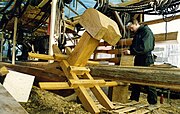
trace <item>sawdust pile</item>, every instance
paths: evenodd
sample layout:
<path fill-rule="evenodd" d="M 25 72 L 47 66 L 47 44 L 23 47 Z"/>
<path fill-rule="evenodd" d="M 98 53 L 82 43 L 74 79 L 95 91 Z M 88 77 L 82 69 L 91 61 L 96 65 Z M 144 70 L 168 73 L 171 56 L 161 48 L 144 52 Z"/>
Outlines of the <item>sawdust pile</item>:
<path fill-rule="evenodd" d="M 89 112 L 85 111 L 81 104 L 76 103 L 76 97 L 72 97 L 69 99 L 65 98 L 50 92 L 43 90 L 40 89 L 36 87 L 33 87 L 31 91 L 31 94 L 29 99 L 27 103 L 21 103 L 21 104 L 26 110 L 29 114 L 90 114 Z M 167 99 L 164 99 L 164 104 L 157 104 L 161 106 L 157 109 L 152 111 L 150 114 L 180 114 L 180 99 L 171 99 L 167 104 Z M 146 99 L 146 94 L 141 94 L 140 101 L 141 102 L 147 102 Z"/>
<path fill-rule="evenodd" d="M 69 102 L 67 101 L 62 97 L 53 93 L 43 90 L 40 89 L 36 87 L 33 87 L 31 91 L 31 94 L 29 99 L 27 103 L 21 103 L 21 104 L 29 114 L 91 114 L 88 112 L 86 112 L 83 108 L 81 104 L 78 104 L 74 102 Z"/>

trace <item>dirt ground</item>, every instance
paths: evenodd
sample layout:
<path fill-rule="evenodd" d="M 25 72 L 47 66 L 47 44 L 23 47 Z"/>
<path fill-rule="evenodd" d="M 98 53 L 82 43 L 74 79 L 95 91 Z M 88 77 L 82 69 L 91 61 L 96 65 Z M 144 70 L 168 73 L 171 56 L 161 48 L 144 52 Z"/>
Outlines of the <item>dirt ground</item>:
<path fill-rule="evenodd" d="M 152 114 L 180 114 L 180 99 L 171 99 L 163 98 L 163 104 L 160 104 L 160 97 L 158 97 L 158 103 L 157 104 L 161 107 L 157 109 L 153 111 L 152 110 Z M 140 102 L 148 102 L 146 100 L 146 96 L 148 95 L 142 93 L 140 98 Z"/>
<path fill-rule="evenodd" d="M 21 103 L 22 106 L 26 109 L 29 114 L 90 114 L 89 112 L 85 111 L 81 104 L 76 103 L 76 96 L 64 97 L 62 97 L 51 92 L 50 92 L 43 90 L 40 89 L 36 87 L 33 87 L 31 93 L 30 97 L 27 103 Z M 164 99 L 164 103 L 162 104 L 157 103 L 161 106 L 156 110 L 152 111 L 151 114 L 180 114 L 180 99 L 170 99 L 168 103 L 167 104 L 167 99 Z M 146 99 L 146 94 L 141 94 L 140 101 L 141 102 L 147 102 Z"/>

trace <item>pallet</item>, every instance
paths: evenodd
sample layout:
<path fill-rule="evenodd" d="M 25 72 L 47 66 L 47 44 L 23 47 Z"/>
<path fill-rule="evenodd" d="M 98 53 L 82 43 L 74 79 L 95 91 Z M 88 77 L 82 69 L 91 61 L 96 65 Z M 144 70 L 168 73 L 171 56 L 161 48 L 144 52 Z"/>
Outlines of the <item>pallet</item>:
<path fill-rule="evenodd" d="M 133 101 L 131 102 L 125 103 L 125 104 L 114 102 L 113 103 L 115 107 L 113 110 L 109 110 L 105 109 L 102 105 L 97 102 L 96 103 L 101 112 L 99 113 L 102 114 L 147 114 L 152 112 L 153 111 L 158 109 L 159 107 L 160 109 L 160 105 L 148 105 L 150 104 L 139 102 Z"/>

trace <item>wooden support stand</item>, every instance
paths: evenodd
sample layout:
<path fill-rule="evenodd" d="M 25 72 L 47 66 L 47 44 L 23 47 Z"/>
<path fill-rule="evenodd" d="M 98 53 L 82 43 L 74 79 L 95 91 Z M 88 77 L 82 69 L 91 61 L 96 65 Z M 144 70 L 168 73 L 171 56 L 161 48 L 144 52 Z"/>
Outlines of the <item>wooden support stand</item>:
<path fill-rule="evenodd" d="M 111 100 L 114 101 L 122 103 L 127 103 L 128 99 L 128 95 L 129 83 L 125 83 L 117 82 L 118 84 L 118 86 L 110 87 L 109 90 L 108 95 Z M 120 67 L 121 66 L 134 66 L 134 56 L 130 55 L 121 55 Z"/>
<path fill-rule="evenodd" d="M 129 84 L 127 83 L 116 82 L 119 84 L 117 86 L 109 87 L 108 95 L 111 100 L 115 102 L 126 103 L 127 103 L 128 99 L 128 92 Z"/>
<path fill-rule="evenodd" d="M 94 9 L 91 8 L 86 10 L 84 14 L 81 16 L 80 23 L 87 31 L 85 32 L 84 33 L 80 39 L 79 43 L 77 44 L 72 52 L 69 49 L 65 51 L 67 51 L 68 55 L 64 55 L 58 51 L 55 45 L 53 47 L 56 51 L 54 55 L 54 56 L 48 57 L 45 59 L 51 59 L 51 57 L 53 57 L 55 61 L 58 61 L 62 69 L 68 80 L 68 85 L 69 87 L 74 89 L 86 110 L 94 114 L 100 113 L 100 111 L 93 100 L 90 96 L 87 90 L 87 88 L 91 88 L 90 89 L 101 105 L 105 107 L 107 109 L 113 109 L 114 107 L 112 103 L 105 94 L 99 86 L 106 85 L 106 84 L 105 80 L 94 80 L 94 79 L 90 74 L 90 69 L 86 68 L 85 65 L 87 64 L 88 60 L 93 53 L 96 48 L 99 44 L 99 40 L 103 39 L 107 42 L 112 45 L 115 45 L 121 37 L 117 24 L 112 20 L 101 13 Z M 67 86 L 66 82 L 63 86 Z"/>

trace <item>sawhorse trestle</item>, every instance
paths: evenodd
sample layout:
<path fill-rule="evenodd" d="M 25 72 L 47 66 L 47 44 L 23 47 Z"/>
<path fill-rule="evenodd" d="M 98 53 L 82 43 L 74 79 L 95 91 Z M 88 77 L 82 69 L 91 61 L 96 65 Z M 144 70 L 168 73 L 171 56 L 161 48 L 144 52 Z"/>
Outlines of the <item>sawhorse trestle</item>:
<path fill-rule="evenodd" d="M 44 58 L 49 60 L 52 59 L 59 62 L 60 66 L 65 74 L 69 82 L 65 83 L 59 83 L 60 85 L 62 84 L 64 88 L 69 88 L 74 89 L 86 110 L 94 114 L 100 113 L 100 111 L 93 100 L 90 96 L 87 90 L 87 88 L 89 88 L 102 106 L 103 106 L 107 109 L 113 109 L 114 107 L 112 103 L 105 94 L 100 87 L 101 86 L 105 86 L 109 84 L 103 80 L 96 80 L 89 74 L 90 70 L 84 66 L 87 64 L 88 60 L 93 53 L 96 48 L 99 44 L 99 41 L 102 39 L 109 43 L 109 44 L 114 45 L 118 42 L 121 36 L 117 25 L 114 21 L 107 17 L 103 14 L 96 10 L 91 8 L 89 8 L 84 12 L 79 21 L 79 22 L 86 30 L 81 37 L 78 44 L 75 47 L 73 51 L 68 51 L 69 55 L 63 55 L 58 49 L 57 51 L 57 46 L 53 46 L 56 50 L 54 53 L 54 56 L 46 56 L 46 58 Z M 56 85 L 57 89 L 59 87 L 59 89 L 64 89 L 62 88 Z M 31 57 L 36 57 L 36 55 L 30 54 L 34 56 Z M 38 57 L 43 57 L 39 55 L 38 55 Z M 41 86 L 44 84 L 40 85 Z"/>
<path fill-rule="evenodd" d="M 100 111 L 93 100 L 90 96 L 87 90 L 87 88 L 91 88 L 90 89 L 100 103 L 101 104 L 107 109 L 113 109 L 113 104 L 111 102 L 102 90 L 99 85 L 102 85 L 106 83 L 104 80 L 94 80 L 92 76 L 89 73 L 90 70 L 84 67 L 78 67 L 70 66 L 66 60 L 64 60 L 60 62 L 60 65 L 68 79 L 69 79 L 69 86 L 74 88 L 78 96 L 82 103 L 85 108 L 86 109 L 92 113 L 99 113 Z"/>

